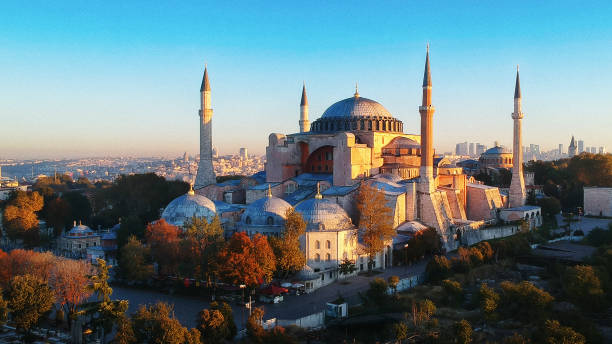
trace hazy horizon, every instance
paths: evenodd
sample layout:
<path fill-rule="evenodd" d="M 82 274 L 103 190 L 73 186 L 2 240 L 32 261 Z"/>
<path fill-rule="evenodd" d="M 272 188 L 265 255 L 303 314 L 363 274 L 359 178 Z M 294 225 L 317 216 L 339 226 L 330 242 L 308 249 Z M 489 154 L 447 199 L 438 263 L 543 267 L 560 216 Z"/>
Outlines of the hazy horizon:
<path fill-rule="evenodd" d="M 312 123 L 330 104 L 353 95 L 355 82 L 359 82 L 359 93 L 379 102 L 404 123 L 405 132 L 418 134 L 421 87 L 426 43 L 430 41 L 434 107 L 434 145 L 438 153 L 453 151 L 457 142 L 478 142 L 491 147 L 495 140 L 510 148 L 512 137 L 512 104 L 516 64 L 520 65 L 523 102 L 523 145 L 538 144 L 541 151 L 555 149 L 560 142 L 566 151 L 572 134 L 589 146 L 612 148 L 612 138 L 607 132 L 612 125 L 612 99 L 606 92 L 612 88 L 611 3 L 577 5 L 571 2 L 445 3 L 370 2 L 357 5 L 342 2 L 293 4 L 268 2 L 264 4 L 183 2 L 180 6 L 142 2 L 83 3 L 76 1 L 54 2 L 0 3 L 0 91 L 3 95 L 0 105 L 0 159 L 71 158 L 102 156 L 167 157 L 198 153 L 199 128 L 198 124 L 199 90 L 204 64 L 208 63 L 213 105 L 213 143 L 220 155 L 237 154 L 240 147 L 247 147 L 250 153 L 264 155 L 269 133 L 297 133 L 302 81 L 306 82 Z"/>

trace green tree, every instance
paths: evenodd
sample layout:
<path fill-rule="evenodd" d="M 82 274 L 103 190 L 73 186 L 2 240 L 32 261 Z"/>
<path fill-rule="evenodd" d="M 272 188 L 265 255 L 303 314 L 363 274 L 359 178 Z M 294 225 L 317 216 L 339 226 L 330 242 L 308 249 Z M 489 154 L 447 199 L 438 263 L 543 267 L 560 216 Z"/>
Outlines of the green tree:
<path fill-rule="evenodd" d="M 500 296 L 492 288 L 488 287 L 486 283 L 482 283 L 479 292 L 479 303 L 481 312 L 482 312 L 487 320 L 495 320 L 496 316 L 497 309 L 500 301 Z"/>
<path fill-rule="evenodd" d="M 97 327 L 101 327 L 103 331 L 103 342 L 106 342 L 106 335 L 111 332 L 114 326 L 125 320 L 125 313 L 127 310 L 129 305 L 128 300 L 120 300 L 112 301 L 111 298 L 113 291 L 108 282 L 109 274 L 109 268 L 103 259 L 97 259 L 97 272 L 90 276 L 90 287 L 93 293 L 95 293 L 98 299 L 97 305 L 95 311 L 99 315 L 95 317 L 94 325 Z"/>
<path fill-rule="evenodd" d="M 472 328 L 470 324 L 467 320 L 464 319 L 454 323 L 454 335 L 455 333 L 457 343 L 462 344 L 468 344 L 472 342 Z"/>
<path fill-rule="evenodd" d="M 550 344 L 582 344 L 586 343 L 585 337 L 581 334 L 575 331 L 570 327 L 561 326 L 557 320 L 546 320 L 544 327 L 544 333 L 545 343 Z"/>
<path fill-rule="evenodd" d="M 8 295 L 8 305 L 11 312 L 13 322 L 17 329 L 27 331 L 33 326 L 37 324 L 41 316 L 51 310 L 54 302 L 54 294 L 47 284 L 38 278 L 27 274 L 26 275 L 16 276 L 11 280 Z"/>
<path fill-rule="evenodd" d="M 173 307 L 163 302 L 159 302 L 152 305 L 142 305 L 132 317 L 134 328 L 134 332 L 138 342 L 144 342 L 154 344 L 182 344 L 188 334 L 188 330 L 179 323 L 178 319 L 174 318 Z"/>
<path fill-rule="evenodd" d="M 403 322 L 393 323 L 393 332 L 395 339 L 401 343 L 401 341 L 405 340 L 408 336 L 408 327 L 406 323 Z"/>
<path fill-rule="evenodd" d="M 148 279 L 152 274 L 152 266 L 146 263 L 147 258 L 149 255 L 149 249 L 145 247 L 135 236 L 131 236 L 128 241 L 128 243 L 120 250 L 119 264 L 122 274 L 126 279 L 134 281 L 142 281 Z"/>
<path fill-rule="evenodd" d="M 375 305 L 380 308 L 384 307 L 389 299 L 389 295 L 387 293 L 388 289 L 388 285 L 386 281 L 382 278 L 377 277 L 369 283 L 370 287 L 365 294 L 366 304 L 371 305 Z"/>
<path fill-rule="evenodd" d="M 399 276 L 393 275 L 389 277 L 388 278 L 387 283 L 388 281 L 388 286 L 391 287 L 395 296 L 397 293 L 397 288 L 400 281 L 400 280 Z"/>
<path fill-rule="evenodd" d="M 114 338 L 113 337 L 112 343 L 117 344 L 133 344 L 138 342 L 138 341 L 134 332 L 134 328 L 132 320 L 124 316 L 118 323 L 117 331 Z"/>
<path fill-rule="evenodd" d="M 254 307 L 252 311 L 248 318 L 246 326 L 246 332 L 248 337 L 252 342 L 257 344 L 264 343 L 266 334 L 264 329 L 262 325 L 263 320 L 264 312 L 263 308 L 259 307 Z"/>
<path fill-rule="evenodd" d="M 343 275 L 348 275 L 354 273 L 357 269 L 354 261 L 347 258 L 346 258 L 342 260 L 342 261 L 339 265 L 339 273 Z"/>
<path fill-rule="evenodd" d="M 505 313 L 519 320 L 527 322 L 527 321 L 540 319 L 544 317 L 549 309 L 551 304 L 554 299 L 549 293 L 538 288 L 530 282 L 524 281 L 517 283 L 505 281 L 500 284 L 502 290 L 501 297 L 501 303 Z"/>
<path fill-rule="evenodd" d="M 393 228 L 393 220 L 392 211 L 387 205 L 384 193 L 376 188 L 365 183 L 361 184 L 357 198 L 357 203 L 356 205 L 360 215 L 359 220 L 359 226 L 361 237 L 363 241 L 365 254 L 369 256 L 368 269 L 371 270 L 375 256 L 379 253 L 383 251 L 388 242 L 397 234 Z"/>
<path fill-rule="evenodd" d="M 232 340 L 236 336 L 237 332 L 237 328 L 234 320 L 233 313 L 231 306 L 227 302 L 222 302 L 218 303 L 213 301 L 210 305 L 211 309 L 220 311 L 224 318 L 223 331 L 227 340 Z"/>
<path fill-rule="evenodd" d="M 541 206 L 541 213 L 544 219 L 549 221 L 553 221 L 555 215 L 559 214 L 561 211 L 561 205 L 560 201 L 556 198 L 552 197 L 548 197 L 544 198 L 537 199 L 537 206 Z"/>
<path fill-rule="evenodd" d="M 601 281 L 597 274 L 596 270 L 592 266 L 584 265 L 579 265 L 572 267 L 568 267 L 565 272 L 562 282 L 564 290 L 569 299 L 571 299 L 583 308 L 590 311 L 599 310 L 606 307 L 606 296 L 603 289 Z"/>
<path fill-rule="evenodd" d="M 198 323 L 197 328 L 200 332 L 203 339 L 208 343 L 216 344 L 217 343 L 223 343 L 227 335 L 224 330 L 225 330 L 225 320 L 223 314 L 218 310 L 213 310 L 205 309 L 199 312 L 197 322 Z"/>
<path fill-rule="evenodd" d="M 68 203 L 70 211 L 70 216 L 73 220 L 78 221 L 82 221 L 88 223 L 92 214 L 92 210 L 90 202 L 88 198 L 79 192 L 75 191 L 72 192 L 64 193 L 61 197 L 64 201 Z"/>
<path fill-rule="evenodd" d="M 447 277 L 450 273 L 451 265 L 448 259 L 444 256 L 440 256 L 436 255 L 429 261 L 426 267 L 426 272 L 427 276 L 430 281 L 438 281 L 443 279 Z"/>
<path fill-rule="evenodd" d="M 448 304 L 456 305 L 460 303 L 463 299 L 463 289 L 460 282 L 447 279 L 442 281 L 442 286 L 446 294 L 446 299 Z"/>
<path fill-rule="evenodd" d="M 299 238 L 305 233 L 306 225 L 301 215 L 292 208 L 286 210 L 285 229 L 280 238 L 270 237 L 270 244 L 274 252 L 276 259 L 277 272 L 280 274 L 281 278 L 285 278 L 289 275 L 294 273 L 302 269 L 306 262 L 305 253 L 301 250 Z"/>

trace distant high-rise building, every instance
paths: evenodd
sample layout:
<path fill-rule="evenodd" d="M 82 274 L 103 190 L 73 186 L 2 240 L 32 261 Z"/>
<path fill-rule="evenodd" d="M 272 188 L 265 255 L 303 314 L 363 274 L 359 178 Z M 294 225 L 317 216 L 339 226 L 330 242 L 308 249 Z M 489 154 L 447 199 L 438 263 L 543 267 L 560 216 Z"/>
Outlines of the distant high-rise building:
<path fill-rule="evenodd" d="M 212 157 L 214 158 L 218 158 L 218 151 L 216 147 L 213 147 L 212 152 Z"/>
<path fill-rule="evenodd" d="M 605 148 L 602 146 L 600 146 L 599 149 L 599 154 L 605 154 Z"/>
<path fill-rule="evenodd" d="M 597 154 L 597 147 L 593 147 L 595 146 L 591 147 L 591 153 L 593 154 Z"/>
<path fill-rule="evenodd" d="M 239 153 L 240 158 L 243 160 L 247 160 L 248 158 L 248 153 L 247 148 L 240 148 Z"/>
<path fill-rule="evenodd" d="M 574 136 L 572 136 L 569 147 L 568 148 L 568 156 L 571 157 L 575 156 L 576 155 L 576 151 L 577 147 L 575 141 Z"/>
<path fill-rule="evenodd" d="M 184 162 L 188 162 L 189 160 L 189 156 L 188 158 L 187 152 L 184 152 L 183 158 Z"/>
<path fill-rule="evenodd" d="M 582 140 L 578 140 L 578 153 L 580 153 L 584 152 L 584 141 Z"/>
<path fill-rule="evenodd" d="M 483 154 L 486 150 L 486 146 L 479 143 L 476 143 L 476 156 L 479 156 Z"/>
<path fill-rule="evenodd" d="M 469 143 L 469 154 L 470 156 L 474 156 L 475 154 L 475 147 L 474 143 Z"/>
<path fill-rule="evenodd" d="M 563 144 L 559 144 L 558 147 L 558 154 L 559 156 L 563 155 Z"/>

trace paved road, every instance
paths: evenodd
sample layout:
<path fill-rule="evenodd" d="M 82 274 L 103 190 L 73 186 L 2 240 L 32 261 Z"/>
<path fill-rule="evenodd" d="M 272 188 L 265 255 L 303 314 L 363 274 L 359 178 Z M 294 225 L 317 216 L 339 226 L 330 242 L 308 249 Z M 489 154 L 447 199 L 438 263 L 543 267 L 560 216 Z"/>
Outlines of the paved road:
<path fill-rule="evenodd" d="M 604 229 L 608 229 L 608 224 L 612 222 L 612 220 L 608 219 L 602 219 L 586 217 L 581 216 L 577 222 L 572 222 L 571 225 L 572 232 L 579 229 L 583 230 L 584 234 L 587 235 L 590 231 L 596 227 L 599 227 Z M 557 215 L 557 222 L 560 227 L 566 224 L 564 223 L 562 215 Z M 554 231 L 559 233 L 565 231 L 561 228 Z"/>
<path fill-rule="evenodd" d="M 276 318 L 281 319 L 293 319 L 324 310 L 326 302 L 332 301 L 340 295 L 353 304 L 359 302 L 358 293 L 367 290 L 370 281 L 377 277 L 386 278 L 395 274 L 401 278 L 423 273 L 425 268 L 427 261 L 423 261 L 409 267 L 393 267 L 373 276 L 355 276 L 348 279 L 349 284 L 334 283 L 320 288 L 310 294 L 297 296 L 286 296 L 284 302 L 272 305 L 268 304 L 264 305 L 265 313 L 264 319 Z M 176 318 L 185 326 L 192 327 L 196 326 L 196 317 L 199 311 L 209 307 L 209 301 L 201 297 L 195 297 L 175 295 L 170 295 L 155 291 L 113 286 L 113 299 L 129 299 L 129 306 L 128 313 L 134 313 L 141 304 L 150 304 L 159 301 L 163 301 L 174 305 Z M 232 304 L 235 322 L 239 328 L 243 328 L 242 313 L 244 309 Z M 245 310 L 245 317 L 248 317 L 248 310 Z M 263 306 L 256 302 L 255 306 Z"/>

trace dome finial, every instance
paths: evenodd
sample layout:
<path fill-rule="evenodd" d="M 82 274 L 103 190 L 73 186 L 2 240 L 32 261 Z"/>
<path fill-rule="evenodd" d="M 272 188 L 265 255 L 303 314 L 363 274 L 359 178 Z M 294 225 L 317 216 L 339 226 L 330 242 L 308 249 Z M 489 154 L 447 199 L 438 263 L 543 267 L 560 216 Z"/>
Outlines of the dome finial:
<path fill-rule="evenodd" d="M 268 184 L 268 189 L 267 196 L 268 198 L 272 198 L 271 184 Z"/>
<path fill-rule="evenodd" d="M 316 199 L 321 199 L 323 198 L 321 194 L 320 193 L 320 182 L 317 182 L 317 194 L 315 196 Z"/>
<path fill-rule="evenodd" d="M 358 82 L 356 82 L 355 86 L 355 90 L 354 97 L 358 97 L 360 96 L 358 90 Z"/>
<path fill-rule="evenodd" d="M 194 195 L 195 193 L 193 187 L 193 183 L 191 182 L 189 183 L 190 187 L 190 188 L 188 192 L 188 195 Z"/>

